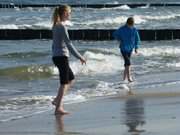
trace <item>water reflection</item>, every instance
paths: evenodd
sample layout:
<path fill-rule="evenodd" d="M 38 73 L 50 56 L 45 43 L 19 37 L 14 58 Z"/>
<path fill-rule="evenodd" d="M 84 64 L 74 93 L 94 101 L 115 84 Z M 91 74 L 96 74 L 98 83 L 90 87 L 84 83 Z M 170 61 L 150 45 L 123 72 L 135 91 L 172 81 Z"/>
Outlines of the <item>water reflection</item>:
<path fill-rule="evenodd" d="M 55 121 L 56 119 L 55 123 L 56 121 L 55 125 L 56 131 L 54 135 L 86 135 L 84 133 L 75 131 L 69 131 L 67 123 L 65 125 L 64 122 L 64 116 L 67 116 L 65 115 L 56 115 L 55 118 L 56 118 Z"/>
<path fill-rule="evenodd" d="M 64 135 L 64 122 L 63 117 L 65 116 L 61 115 L 57 115 L 55 116 L 56 120 L 56 134 L 54 135 Z"/>
<path fill-rule="evenodd" d="M 130 97 L 126 100 L 125 104 L 124 113 L 123 117 L 124 115 L 124 122 L 127 126 L 129 128 L 128 132 L 133 133 L 133 135 L 134 135 L 135 132 L 137 134 L 135 135 L 140 135 L 140 133 L 146 131 L 142 129 L 137 129 L 141 127 L 138 126 L 143 126 L 145 124 L 144 107 L 144 103 L 143 99 L 142 99 L 138 97 Z"/>

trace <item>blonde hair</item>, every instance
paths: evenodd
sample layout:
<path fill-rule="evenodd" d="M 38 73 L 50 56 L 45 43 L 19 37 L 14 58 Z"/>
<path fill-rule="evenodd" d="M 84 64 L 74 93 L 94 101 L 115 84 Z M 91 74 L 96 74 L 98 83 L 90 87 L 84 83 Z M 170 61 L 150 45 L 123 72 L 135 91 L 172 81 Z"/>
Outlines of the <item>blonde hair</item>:
<path fill-rule="evenodd" d="M 52 18 L 53 26 L 57 24 L 59 22 L 60 22 L 64 13 L 64 12 L 69 11 L 71 11 L 71 7 L 67 5 L 61 5 L 57 7 L 55 7 Z"/>

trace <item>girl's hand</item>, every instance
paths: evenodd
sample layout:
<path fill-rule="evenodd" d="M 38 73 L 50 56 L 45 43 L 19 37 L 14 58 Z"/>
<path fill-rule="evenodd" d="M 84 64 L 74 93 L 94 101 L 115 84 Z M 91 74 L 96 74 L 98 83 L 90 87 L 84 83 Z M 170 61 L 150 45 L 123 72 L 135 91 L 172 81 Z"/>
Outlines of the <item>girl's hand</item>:
<path fill-rule="evenodd" d="M 83 58 L 80 59 L 82 65 L 85 64 L 86 66 L 86 60 Z"/>

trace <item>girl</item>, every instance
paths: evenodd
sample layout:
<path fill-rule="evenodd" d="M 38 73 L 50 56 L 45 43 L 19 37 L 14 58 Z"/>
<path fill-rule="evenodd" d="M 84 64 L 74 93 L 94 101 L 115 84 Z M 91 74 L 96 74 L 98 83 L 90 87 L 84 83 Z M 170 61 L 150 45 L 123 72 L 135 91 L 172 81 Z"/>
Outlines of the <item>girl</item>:
<path fill-rule="evenodd" d="M 64 114 L 68 114 L 68 112 L 64 110 L 63 104 L 62 101 L 64 93 L 69 89 L 74 79 L 74 75 L 69 65 L 69 59 L 68 61 L 69 53 L 70 51 L 74 56 L 80 60 L 82 64 L 86 64 L 86 60 L 84 58 L 76 49 L 73 45 L 69 38 L 68 30 L 67 29 L 64 23 L 66 21 L 70 19 L 71 9 L 68 5 L 62 5 L 55 8 L 52 19 L 53 23 L 52 31 L 53 35 L 52 52 L 52 58 L 53 62 L 58 69 L 60 78 L 60 84 L 61 84 L 58 90 L 57 96 L 56 97 L 52 103 L 52 104 L 56 106 L 55 111 L 55 115 L 59 114 L 63 115 Z"/>

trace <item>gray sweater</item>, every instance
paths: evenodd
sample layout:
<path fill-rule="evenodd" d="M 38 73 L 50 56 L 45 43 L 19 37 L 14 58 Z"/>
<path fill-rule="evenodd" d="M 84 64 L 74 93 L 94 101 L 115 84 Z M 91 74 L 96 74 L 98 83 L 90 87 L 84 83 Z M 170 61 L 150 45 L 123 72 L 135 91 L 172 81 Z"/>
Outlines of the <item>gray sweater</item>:
<path fill-rule="evenodd" d="M 69 38 L 69 35 L 67 29 L 64 25 L 60 24 L 53 26 L 52 33 L 53 31 L 53 37 L 52 52 L 53 57 L 58 56 L 65 56 L 69 57 L 69 50 L 76 58 L 81 59 L 82 57 L 80 53 L 79 53 L 73 45 Z"/>

